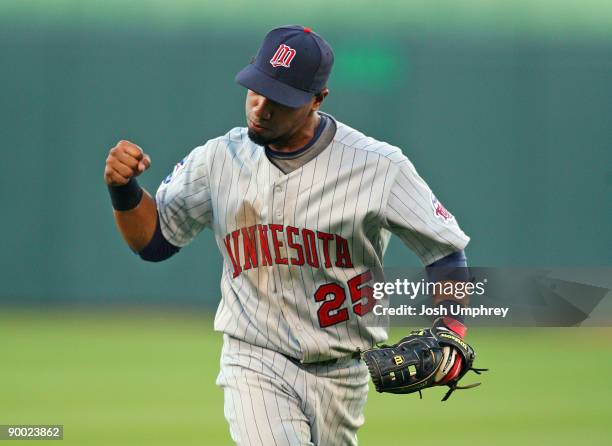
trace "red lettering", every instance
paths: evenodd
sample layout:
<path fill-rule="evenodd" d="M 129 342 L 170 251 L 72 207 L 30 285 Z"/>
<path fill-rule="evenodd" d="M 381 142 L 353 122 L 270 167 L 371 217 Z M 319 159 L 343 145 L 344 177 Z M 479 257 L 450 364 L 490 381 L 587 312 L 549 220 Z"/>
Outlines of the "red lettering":
<path fill-rule="evenodd" d="M 345 289 L 338 284 L 332 282 L 322 285 L 316 290 L 314 295 L 315 301 L 322 303 L 317 312 L 319 323 L 322 328 L 328 327 L 345 321 L 349 319 L 349 312 L 347 308 L 343 308 L 343 304 L 346 299 Z M 375 304 L 375 300 L 373 296 L 373 289 L 368 283 L 372 278 L 372 274 L 369 270 L 354 277 L 347 282 L 352 303 L 352 309 L 354 313 L 361 317 L 373 310 Z"/>
<path fill-rule="evenodd" d="M 283 54 L 286 52 L 285 45 L 280 45 L 278 48 L 270 61 L 273 65 L 278 62 L 279 59 L 281 54 Z"/>
<path fill-rule="evenodd" d="M 249 226 L 251 227 L 241 229 L 242 233 L 243 243 L 243 249 L 245 256 L 244 270 L 247 270 L 253 267 L 258 267 L 258 262 L 255 233 L 256 226 Z"/>
<path fill-rule="evenodd" d="M 353 267 L 348 241 L 341 236 L 321 231 L 315 231 L 277 224 L 263 225 L 259 224 L 238 229 L 225 236 L 224 243 L 233 267 L 233 278 L 237 277 L 241 272 L 261 266 L 269 266 L 277 264 L 302 266 L 307 263 L 311 267 L 318 268 L 322 266 L 329 269 L 333 266 L 344 268 L 349 268 Z M 335 241 L 335 259 L 331 258 L 331 241 Z M 273 257 L 268 232 L 272 233 Z M 241 243 L 244 260 L 242 266 L 240 248 Z M 322 249 L 322 255 L 319 250 L 318 241 L 321 241 Z M 283 252 L 286 242 L 287 252 Z M 295 252 L 289 252 L 290 247 Z"/>
<path fill-rule="evenodd" d="M 333 234 L 326 233 L 321 231 L 317 231 L 317 238 L 323 241 L 324 268 L 330 268 L 332 265 L 329 253 L 329 242 L 334 238 Z"/>
<path fill-rule="evenodd" d="M 291 226 L 288 226 L 286 230 L 287 234 L 287 241 L 288 247 L 296 250 L 297 254 L 297 258 L 291 258 L 291 264 L 301 266 L 305 263 L 304 259 L 303 250 L 301 245 L 296 243 L 292 238 L 299 233 L 299 229 Z"/>
<path fill-rule="evenodd" d="M 235 243 L 236 255 L 236 257 L 232 251 L 230 243 L 230 234 L 227 234 L 226 238 L 224 240 L 225 245 L 229 255 L 231 261 L 234 268 L 233 277 L 234 278 L 235 278 L 240 274 L 242 270 L 237 260 L 236 259 L 239 254 L 238 255 L 237 248 L 237 243 Z M 234 233 L 240 232 L 238 231 L 234 231 Z"/>
<path fill-rule="evenodd" d="M 320 286 L 315 292 L 314 297 L 316 302 L 323 302 L 321 306 L 317 312 L 320 325 L 323 328 L 343 322 L 349 319 L 348 309 L 344 308 L 340 308 L 346 299 L 344 288 L 335 283 L 328 283 Z M 331 295 L 331 300 L 326 298 Z"/>
<path fill-rule="evenodd" d="M 240 230 L 236 230 L 232 232 L 233 245 L 233 249 L 235 257 L 236 262 L 239 264 L 240 260 L 239 239 L 240 235 Z"/>
<path fill-rule="evenodd" d="M 281 256 L 280 249 L 283 245 L 282 241 L 278 240 L 277 234 L 279 231 L 283 231 L 283 225 L 274 224 L 270 224 L 269 227 L 272 235 L 272 239 L 274 247 L 275 257 L 275 263 L 279 264 L 283 264 L 288 265 L 288 259 Z"/>
<path fill-rule="evenodd" d="M 347 240 L 343 238 L 338 235 L 335 236 L 336 242 L 336 266 L 344 268 L 352 268 L 353 266 L 350 256 L 350 253 Z"/>
<path fill-rule="evenodd" d="M 280 66 L 289 67 L 291 62 L 297 52 L 292 48 L 286 45 L 281 44 L 272 58 L 270 62 L 274 68 Z"/>
<path fill-rule="evenodd" d="M 372 274 L 369 270 L 361 274 L 352 278 L 347 283 L 352 302 L 354 303 L 353 308 L 354 313 L 360 316 L 363 316 L 371 311 L 375 304 L 375 300 L 373 296 L 373 288 L 367 284 L 372 278 Z M 363 301 L 365 297 L 365 302 Z"/>
<path fill-rule="evenodd" d="M 262 266 L 267 266 L 273 264 L 271 258 L 270 250 L 269 248 L 267 232 L 268 232 L 268 225 L 257 225 L 259 236 L 260 243 L 259 244 L 262 260 Z"/>
<path fill-rule="evenodd" d="M 303 242 L 305 250 L 306 262 L 311 266 L 317 268 L 319 267 L 319 262 L 317 253 L 316 248 L 316 237 L 314 232 L 307 229 L 303 229 L 302 234 Z"/>

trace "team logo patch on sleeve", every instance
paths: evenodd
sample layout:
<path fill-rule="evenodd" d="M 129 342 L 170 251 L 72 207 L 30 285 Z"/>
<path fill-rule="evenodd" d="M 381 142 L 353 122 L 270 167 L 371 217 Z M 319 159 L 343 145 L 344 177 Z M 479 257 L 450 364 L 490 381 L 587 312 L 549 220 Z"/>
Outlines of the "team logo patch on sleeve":
<path fill-rule="evenodd" d="M 434 214 L 435 217 L 445 222 L 450 222 L 455 218 L 443 205 L 435 196 L 432 192 L 431 194 L 431 201 Z"/>
<path fill-rule="evenodd" d="M 163 181 L 164 184 L 167 184 L 171 182 L 173 177 L 184 167 L 185 163 L 185 158 L 180 161 L 180 162 L 176 164 L 173 170 Z"/>

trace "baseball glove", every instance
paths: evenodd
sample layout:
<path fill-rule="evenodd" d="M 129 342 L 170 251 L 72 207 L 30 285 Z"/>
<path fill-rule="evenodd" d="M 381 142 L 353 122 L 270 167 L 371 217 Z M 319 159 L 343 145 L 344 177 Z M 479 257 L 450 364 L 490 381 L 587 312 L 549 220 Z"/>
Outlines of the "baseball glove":
<path fill-rule="evenodd" d="M 422 399 L 421 390 L 426 388 L 445 384 L 450 388 L 441 401 L 446 401 L 456 389 L 467 389 L 481 385 L 477 383 L 459 387 L 458 383 L 469 370 L 478 374 L 489 369 L 478 369 L 472 367 L 475 356 L 474 350 L 458 335 L 441 324 L 435 324 L 432 328 L 413 331 L 394 345 L 383 345 L 362 352 L 362 358 L 367 365 L 373 381 L 378 392 L 384 392 L 406 394 L 418 391 Z"/>

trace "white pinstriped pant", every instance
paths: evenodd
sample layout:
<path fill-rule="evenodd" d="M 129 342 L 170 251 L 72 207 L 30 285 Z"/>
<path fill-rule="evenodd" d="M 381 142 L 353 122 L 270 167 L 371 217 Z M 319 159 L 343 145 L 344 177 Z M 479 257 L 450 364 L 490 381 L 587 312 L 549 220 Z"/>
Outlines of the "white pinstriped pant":
<path fill-rule="evenodd" d="M 221 359 L 221 370 L 216 384 L 224 389 L 224 413 L 229 425 L 232 439 L 240 446 L 295 446 L 299 445 L 334 446 L 357 445 L 356 431 L 364 423 L 363 408 L 367 398 L 369 376 L 366 365 L 358 359 L 344 359 L 332 365 L 316 364 L 297 364 L 277 352 L 252 345 L 224 334 L 224 343 Z"/>

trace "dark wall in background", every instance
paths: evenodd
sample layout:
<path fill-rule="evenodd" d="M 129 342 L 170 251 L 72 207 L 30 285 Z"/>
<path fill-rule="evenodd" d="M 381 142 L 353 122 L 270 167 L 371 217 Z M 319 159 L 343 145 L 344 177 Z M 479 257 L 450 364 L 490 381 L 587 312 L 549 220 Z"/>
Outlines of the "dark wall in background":
<path fill-rule="evenodd" d="M 151 155 L 154 164 L 139 182 L 152 192 L 178 160 L 196 146 L 244 122 L 244 90 L 233 83 L 233 75 L 254 55 L 262 36 L 213 31 L 159 33 L 154 31 L 51 30 L 4 27 L 0 32 L 2 106 L 0 112 L 2 134 L 0 303 L 163 302 L 215 304 L 221 267 L 212 234 L 206 233 L 169 262 L 147 265 L 129 251 L 116 232 L 102 175 L 107 150 L 119 139 L 131 139 Z M 365 36 L 337 29 L 320 30 L 336 50 L 337 61 L 324 111 L 374 137 L 399 145 L 472 238 L 468 251 L 471 263 L 479 265 L 611 265 L 612 117 L 612 44 L 436 38 L 394 34 Z M 416 258 L 394 238 L 386 256 L 388 265 L 417 264 Z"/>

